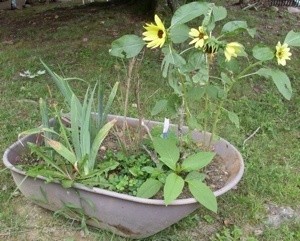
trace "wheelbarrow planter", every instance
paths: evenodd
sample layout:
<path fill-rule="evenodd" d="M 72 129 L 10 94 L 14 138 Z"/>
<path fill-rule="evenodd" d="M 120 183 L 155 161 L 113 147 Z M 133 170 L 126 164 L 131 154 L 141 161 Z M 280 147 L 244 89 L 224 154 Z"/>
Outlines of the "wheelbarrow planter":
<path fill-rule="evenodd" d="M 110 231 L 120 236 L 134 238 L 144 238 L 152 235 L 166 228 L 182 219 L 194 211 L 200 206 L 194 198 L 178 199 L 166 207 L 163 200 L 140 198 L 99 188 L 91 188 L 78 183 L 69 188 L 65 188 L 59 183 L 54 182 L 50 183 L 45 183 L 46 179 L 41 176 L 34 178 L 27 176 L 25 172 L 17 168 L 17 165 L 22 163 L 22 155 L 28 150 L 27 146 L 27 142 L 36 142 L 37 135 L 30 135 L 22 138 L 6 149 L 3 158 L 4 164 L 10 171 L 17 186 L 25 197 L 40 206 L 53 211 L 58 211 L 71 205 L 82 211 L 87 219 L 87 223 L 93 226 Z M 224 160 L 224 164 L 229 174 L 229 178 L 225 186 L 214 192 L 215 196 L 222 195 L 237 185 L 243 174 L 244 170 L 244 165 L 242 157 L 238 150 L 232 145 L 224 139 L 221 139 L 214 144 L 214 150 Z M 117 124 L 120 125 L 125 121 L 131 126 L 137 126 L 140 120 L 136 119 L 110 115 L 108 119 L 117 119 Z M 192 131 L 192 137 L 195 141 L 204 142 L 204 134 L 197 131 Z M 144 121 L 151 128 L 156 125 L 162 125 L 162 123 L 153 121 Z M 209 134 L 206 132 L 206 139 L 209 139 Z M 189 130 L 185 127 L 185 131 Z"/>

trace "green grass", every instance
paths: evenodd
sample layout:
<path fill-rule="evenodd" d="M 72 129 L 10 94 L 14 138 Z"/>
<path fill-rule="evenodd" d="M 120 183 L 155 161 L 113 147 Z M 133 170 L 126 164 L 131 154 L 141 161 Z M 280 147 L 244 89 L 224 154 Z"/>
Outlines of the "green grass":
<path fill-rule="evenodd" d="M 274 203 L 280 206 L 289 206 L 299 212 L 300 206 L 300 175 L 300 124 L 300 83 L 299 79 L 300 51 L 295 51 L 293 55 L 293 61 L 289 61 L 287 69 L 292 82 L 294 93 L 291 101 L 284 100 L 277 91 L 273 83 L 258 79 L 250 79 L 235 89 L 232 96 L 234 100 L 228 105 L 241 117 L 241 126 L 238 130 L 225 121 L 219 128 L 221 135 L 238 147 L 244 157 L 246 168 L 244 177 L 236 189 L 219 198 L 219 211 L 216 216 L 201 209 L 177 224 L 147 240 L 151 241 L 212 240 L 268 240 L 299 240 L 300 223 L 296 220 L 285 223 L 277 229 L 268 227 L 265 223 L 267 217 L 266 204 Z M 112 41 L 125 33 L 141 33 L 141 27 L 147 20 L 141 15 L 135 15 L 130 9 L 120 8 L 103 9 L 96 6 L 81 8 L 71 8 L 66 5 L 56 9 L 57 3 L 47 6 L 37 6 L 21 11 L 0 11 L 0 128 L 0 154 L 16 139 L 19 132 L 34 127 L 40 123 L 38 99 L 47 95 L 49 101 L 62 99 L 46 74 L 32 79 L 21 78 L 18 73 L 27 70 L 35 72 L 43 68 L 39 60 L 43 59 L 54 71 L 69 77 L 80 77 L 93 84 L 99 78 L 103 80 L 108 93 L 116 80 L 124 81 L 124 71 L 122 63 L 109 55 L 108 50 Z M 30 203 L 19 194 L 11 196 L 16 188 L 8 171 L 0 171 L 0 240 L 112 240 L 121 241 L 128 240 L 90 227 L 90 233 L 83 237 L 78 223 L 59 218 L 54 218 L 52 213 Z M 263 41 L 274 45 L 286 35 L 285 29 L 299 30 L 300 16 L 288 14 L 284 8 L 275 13 L 265 8 L 258 11 L 242 11 L 237 7 L 229 7 L 229 19 L 245 19 L 251 27 L 257 27 L 258 37 L 253 40 L 243 35 L 242 41 L 251 43 Z M 146 54 L 144 64 L 141 69 L 143 110 L 145 116 L 151 118 L 149 108 L 168 91 L 167 83 L 160 77 L 159 70 L 160 57 L 158 52 Z M 124 97 L 119 96 L 113 108 L 113 113 L 122 114 Z M 72 84 L 79 93 L 86 87 L 85 83 L 74 81 Z M 129 115 L 137 116 L 137 109 L 130 106 Z M 257 128 L 261 128 L 252 138 L 243 143 Z M 264 230 L 260 236 L 255 235 L 256 229 Z M 130 105 L 135 103 L 134 96 L 130 96 Z M 48 96 L 50 88 L 52 97 Z M 63 101 L 58 102 L 63 106 Z"/>

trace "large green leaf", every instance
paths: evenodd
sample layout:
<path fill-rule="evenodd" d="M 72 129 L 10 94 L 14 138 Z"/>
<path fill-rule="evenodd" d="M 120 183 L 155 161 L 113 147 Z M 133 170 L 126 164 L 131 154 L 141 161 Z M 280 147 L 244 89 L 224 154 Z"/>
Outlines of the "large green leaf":
<path fill-rule="evenodd" d="M 200 101 L 201 99 L 204 95 L 206 91 L 206 90 L 205 86 L 192 86 L 188 88 L 187 87 L 186 98 L 187 96 L 188 100 L 193 101 Z"/>
<path fill-rule="evenodd" d="M 240 127 L 240 123 L 238 115 L 233 112 L 229 111 L 227 111 L 227 114 L 230 121 L 234 124 L 235 124 L 236 128 L 239 128 Z"/>
<path fill-rule="evenodd" d="M 44 177 L 53 179 L 56 178 L 60 180 L 62 180 L 68 178 L 67 175 L 65 175 L 59 172 L 60 171 L 52 170 L 42 169 L 38 166 L 39 167 L 33 167 L 26 171 L 26 175 L 33 177 L 42 176 Z"/>
<path fill-rule="evenodd" d="M 246 30 L 251 37 L 254 37 L 255 33 L 255 29 L 252 29 L 248 28 L 247 22 L 243 21 L 231 21 L 227 23 L 222 27 L 221 33 L 225 34 L 234 33 L 235 31 L 242 30 Z"/>
<path fill-rule="evenodd" d="M 112 45 L 110 51 L 109 51 L 111 55 L 118 57 L 125 58 L 123 57 L 130 58 L 134 57 L 138 55 L 142 49 L 144 47 L 145 43 L 141 38 L 135 35 L 125 35 L 120 38 L 112 42 Z"/>
<path fill-rule="evenodd" d="M 233 32 L 239 29 L 247 29 L 248 25 L 247 27 L 247 22 L 245 21 L 229 21 L 231 22 L 227 22 L 223 27 L 221 31 L 222 33 L 226 33 Z"/>
<path fill-rule="evenodd" d="M 207 84 L 209 79 L 209 71 L 207 67 L 209 66 L 203 66 L 203 68 L 199 69 L 197 73 L 192 77 L 193 82 L 198 84 L 202 85 L 202 86 Z"/>
<path fill-rule="evenodd" d="M 300 32 L 294 32 L 292 29 L 287 35 L 284 41 L 284 43 L 286 43 L 291 46 L 299 47 L 300 45 Z"/>
<path fill-rule="evenodd" d="M 73 101 L 75 97 L 74 93 L 72 96 L 71 107 L 71 111 L 70 115 L 71 120 L 71 124 L 72 134 L 71 132 L 72 137 L 72 141 L 77 158 L 77 160 L 83 159 L 82 158 L 82 156 L 80 142 L 80 136 L 79 134 L 80 124 L 78 119 L 79 115 L 77 106 L 75 101 Z"/>
<path fill-rule="evenodd" d="M 179 67 L 186 64 L 186 63 L 185 59 L 178 54 L 175 50 L 170 47 L 166 47 L 165 49 L 164 47 L 162 51 L 164 52 L 165 56 L 162 62 L 161 68 L 163 73 L 163 77 L 167 77 L 168 72 L 170 65 L 171 64 L 177 67 Z"/>
<path fill-rule="evenodd" d="M 214 4 L 209 4 L 208 7 L 208 9 L 202 21 L 202 24 L 201 25 L 205 27 L 205 28 L 208 32 L 212 32 L 215 27 L 215 22 L 213 16 L 213 12 Z"/>
<path fill-rule="evenodd" d="M 164 200 L 166 205 L 168 205 L 178 197 L 181 193 L 183 189 L 184 185 L 184 181 L 181 177 L 174 173 L 170 173 L 166 179 L 166 182 L 164 186 Z"/>
<path fill-rule="evenodd" d="M 50 166 L 51 166 L 63 175 L 65 175 L 67 178 L 67 175 L 64 170 L 62 170 L 60 166 L 53 160 L 52 156 L 45 154 L 48 152 L 44 152 L 42 148 L 33 143 L 28 142 L 27 144 L 32 152 L 34 153 L 41 158 Z M 40 173 L 39 175 L 41 175 Z"/>
<path fill-rule="evenodd" d="M 190 28 L 187 26 L 183 24 L 179 25 L 177 25 L 172 28 L 171 28 L 170 32 L 170 36 L 173 43 L 178 44 L 178 43 L 182 43 L 188 39 L 189 38 L 189 34 Z"/>
<path fill-rule="evenodd" d="M 192 179 L 187 181 L 188 183 L 189 189 L 192 194 L 197 201 L 205 207 L 210 210 L 216 213 L 217 211 L 217 201 L 215 196 L 208 186 L 199 180 L 195 179 Z"/>
<path fill-rule="evenodd" d="M 105 105 L 104 104 L 104 86 L 101 80 L 98 80 L 98 84 L 97 99 L 97 113 L 95 121 L 93 118 L 91 121 L 91 132 L 92 138 L 93 140 L 96 134 L 95 131 L 98 132 L 100 128 L 104 125 L 107 118 L 104 112 Z M 117 81 L 115 85 L 118 83 Z"/>
<path fill-rule="evenodd" d="M 288 100 L 290 100 L 292 96 L 292 89 L 290 81 L 288 76 L 283 72 L 277 69 L 273 69 L 261 68 L 255 73 L 266 78 L 271 78 L 279 91 L 283 96 L 285 98 Z"/>
<path fill-rule="evenodd" d="M 100 146 L 103 141 L 108 134 L 110 130 L 114 125 L 117 121 L 118 120 L 113 119 L 113 120 L 105 124 L 100 130 L 97 134 L 92 145 L 90 153 L 89 162 L 89 166 L 91 170 L 92 170 L 95 164 L 96 157 L 98 153 Z"/>
<path fill-rule="evenodd" d="M 103 113 L 99 113 L 99 115 L 102 114 L 102 121 L 106 121 L 107 117 L 107 116 L 109 113 L 114 100 L 117 93 L 118 88 L 119 84 L 119 82 L 116 82 L 113 87 L 110 93 L 107 101 L 105 105 L 105 107 Z M 102 128 L 102 125 L 101 126 Z"/>
<path fill-rule="evenodd" d="M 94 102 L 94 97 L 93 99 L 96 89 L 96 84 L 91 93 L 89 93 L 89 88 L 87 91 L 84 100 L 82 113 L 81 120 L 80 139 L 82 155 L 83 157 L 86 156 L 90 157 L 91 149 L 91 143 L 95 140 L 91 140 L 90 125 L 92 110 L 92 106 Z M 85 166 L 84 164 L 85 173 L 88 173 L 88 170 L 93 168 L 93 164 L 90 164 L 89 162 L 86 162 Z M 94 162 L 90 160 L 91 163 L 93 163 Z"/>
<path fill-rule="evenodd" d="M 69 84 L 68 85 L 68 80 L 75 79 L 77 79 L 83 81 L 82 79 L 74 78 L 68 78 L 70 79 L 60 77 L 59 75 L 55 73 L 41 60 L 41 62 L 46 70 L 51 75 L 52 79 L 64 97 L 66 102 L 67 102 L 70 108 L 71 104 L 71 100 L 72 96 L 74 93 L 71 88 Z M 79 99 L 76 96 L 76 104 L 79 106 L 81 106 Z"/>
<path fill-rule="evenodd" d="M 227 11 L 225 7 L 219 6 L 214 6 L 213 11 L 214 22 L 215 21 L 219 21 L 225 19 L 227 15 Z"/>
<path fill-rule="evenodd" d="M 82 156 L 80 160 L 80 167 L 83 167 L 85 175 L 89 173 L 92 168 L 90 168 L 90 161 L 88 161 L 90 156 L 91 146 L 91 137 L 89 129 L 90 125 L 90 117 L 91 119 L 90 112 L 88 115 L 89 105 L 89 89 L 87 89 L 83 103 L 82 112 L 80 116 L 79 115 L 81 125 L 80 132 L 80 145 Z M 90 101 L 92 101 L 92 96 L 90 96 Z"/>
<path fill-rule="evenodd" d="M 215 153 L 211 152 L 198 152 L 198 153 L 191 155 L 184 160 L 182 164 L 182 170 L 187 171 L 195 171 L 200 169 L 204 167 L 210 163 L 215 155 Z"/>
<path fill-rule="evenodd" d="M 154 196 L 161 188 L 162 187 L 162 183 L 159 181 L 155 179 L 151 178 L 149 178 L 139 187 L 137 191 L 137 195 L 136 196 L 144 198 L 150 198 Z"/>
<path fill-rule="evenodd" d="M 192 72 L 190 71 L 197 70 L 203 68 L 205 68 L 207 64 L 206 62 L 206 58 L 204 53 L 200 51 L 195 51 L 197 52 L 193 52 L 190 56 L 189 54 L 188 61 L 188 63 L 187 64 L 183 70 L 183 71 L 188 72 Z"/>
<path fill-rule="evenodd" d="M 171 169 L 175 171 L 176 169 L 176 164 L 179 159 L 180 154 L 179 149 L 176 144 L 176 141 L 175 141 L 171 139 L 164 139 L 160 137 L 154 137 L 153 140 L 153 144 L 155 151 L 159 154 L 160 158 L 161 161 Z"/>
<path fill-rule="evenodd" d="M 193 172 L 189 172 L 187 176 L 185 177 L 185 181 L 187 182 L 195 179 L 200 181 L 204 181 L 206 176 L 204 173 L 200 173 L 197 171 L 191 171 Z"/>
<path fill-rule="evenodd" d="M 221 73 L 222 84 L 223 83 L 226 85 L 230 85 L 233 81 L 226 73 L 222 72 Z"/>
<path fill-rule="evenodd" d="M 187 120 L 188 127 L 193 130 L 193 129 L 202 130 L 203 128 L 201 124 L 199 122 L 195 116 L 192 115 L 188 117 Z"/>
<path fill-rule="evenodd" d="M 42 132 L 47 132 L 55 134 L 58 136 L 59 136 L 59 134 L 53 130 L 49 128 L 39 127 L 35 128 L 32 129 L 28 130 L 27 130 L 23 132 L 19 133 L 18 138 L 21 138 L 23 136 L 35 134 L 40 134 Z"/>
<path fill-rule="evenodd" d="M 206 93 L 210 98 L 215 99 L 222 99 L 227 96 L 226 95 L 226 94 L 223 89 L 222 90 L 219 86 L 209 85 L 206 88 Z"/>
<path fill-rule="evenodd" d="M 183 92 L 183 87 L 180 82 L 180 78 L 184 77 L 179 75 L 182 75 L 176 69 L 172 68 L 170 72 L 169 71 L 168 82 L 170 87 L 174 90 L 174 94 L 178 96 L 182 96 Z"/>
<path fill-rule="evenodd" d="M 57 120 L 59 124 L 60 129 L 60 133 L 59 134 L 60 138 L 62 138 L 63 142 L 67 149 L 72 150 L 73 150 L 73 146 L 72 146 L 70 138 L 69 139 L 70 133 L 68 132 L 70 132 L 69 128 L 67 128 L 65 124 L 64 124 L 62 120 L 63 120 L 63 117 L 60 112 L 57 112 Z"/>
<path fill-rule="evenodd" d="M 154 107 L 151 112 L 152 117 L 153 116 L 158 114 L 164 110 L 166 110 L 168 104 L 168 100 L 162 99 L 164 100 L 161 100 L 157 102 L 156 103 Z"/>
<path fill-rule="evenodd" d="M 191 2 L 193 3 L 186 4 L 177 9 L 172 18 L 171 23 L 171 27 L 175 26 L 176 25 L 183 24 L 193 19 L 202 15 L 206 14 L 206 13 L 208 9 L 208 3 L 202 2 Z"/>
<path fill-rule="evenodd" d="M 252 50 L 254 58 L 256 58 L 258 60 L 263 61 L 270 60 L 274 58 L 274 51 L 268 47 L 266 46 L 256 45 Z"/>

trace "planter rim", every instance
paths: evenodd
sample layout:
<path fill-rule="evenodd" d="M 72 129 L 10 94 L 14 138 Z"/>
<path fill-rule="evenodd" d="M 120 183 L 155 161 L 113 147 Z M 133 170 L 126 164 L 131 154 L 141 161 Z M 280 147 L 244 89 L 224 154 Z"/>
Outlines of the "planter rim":
<path fill-rule="evenodd" d="M 161 205 L 165 206 L 164 200 L 160 199 L 150 199 L 142 198 L 107 190 L 100 188 L 95 187 L 91 188 L 79 183 L 75 183 L 72 187 L 74 187 L 85 191 L 90 192 L 106 195 L 113 197 L 120 198 L 129 201 L 141 203 L 157 205 Z M 220 137 L 220 140 L 231 146 L 237 154 L 240 162 L 240 168 L 236 176 L 231 180 L 222 188 L 214 191 L 214 196 L 219 196 L 225 193 L 234 187 L 235 187 L 242 177 L 244 172 L 244 164 L 243 159 L 240 153 L 234 146 L 224 139 Z M 25 146 L 27 144 L 24 143 L 29 136 L 33 136 L 35 135 L 29 135 L 21 138 L 10 146 L 10 147 L 5 150 L 3 157 L 3 162 L 6 167 L 12 171 L 16 172 L 27 177 L 26 172 L 19 169 L 9 162 L 8 156 L 12 149 L 13 149 L 19 145 Z M 169 206 L 175 205 L 190 204 L 199 202 L 194 198 L 186 198 L 184 199 L 178 199 L 172 202 Z M 37 176 L 38 179 L 46 180 L 46 178 L 42 176 Z M 113 118 L 116 117 L 117 119 L 121 117 L 112 115 L 109 117 Z M 51 183 L 55 183 L 60 184 L 59 182 L 55 181 Z M 127 117 L 126 119 L 135 119 L 133 118 Z M 157 122 L 153 121 L 153 123 L 161 123 Z"/>

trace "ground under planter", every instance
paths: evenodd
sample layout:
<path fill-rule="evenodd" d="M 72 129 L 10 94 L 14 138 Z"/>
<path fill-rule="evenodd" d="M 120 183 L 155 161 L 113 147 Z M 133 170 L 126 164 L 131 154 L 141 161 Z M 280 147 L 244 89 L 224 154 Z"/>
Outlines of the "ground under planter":
<path fill-rule="evenodd" d="M 90 225 L 111 231 L 116 234 L 126 237 L 135 238 L 144 238 L 152 235 L 164 229 L 177 222 L 200 207 L 195 198 L 179 199 L 166 207 L 163 200 L 139 198 L 98 188 L 89 188 L 80 184 L 76 184 L 71 188 L 64 188 L 58 183 L 45 183 L 45 178 L 41 177 L 35 178 L 27 177 L 25 173 L 17 168 L 16 165 L 22 162 L 21 155 L 27 150 L 26 143 L 36 141 L 36 135 L 33 135 L 24 137 L 9 147 L 5 152 L 3 157 L 4 165 L 9 168 L 16 184 L 24 196 L 39 205 L 47 209 L 54 211 L 60 210 L 70 204 L 74 205 L 84 212 L 86 216 L 90 218 L 88 222 Z M 235 147 L 225 140 L 222 139 L 214 144 L 215 152 L 223 158 L 226 167 L 229 174 L 229 178 L 225 186 L 213 193 L 217 196 L 223 194 L 236 186 L 243 174 L 244 170 L 244 163 L 241 155 Z M 193 130 L 192 137 L 199 142 L 203 141 L 204 137 L 202 133 Z M 137 126 L 139 122 L 138 119 L 126 118 L 128 125 Z M 109 119 L 117 119 L 117 124 L 121 125 L 124 121 L 124 117 L 114 116 L 109 116 Z M 149 128 L 162 123 L 151 121 L 145 121 Z"/>

